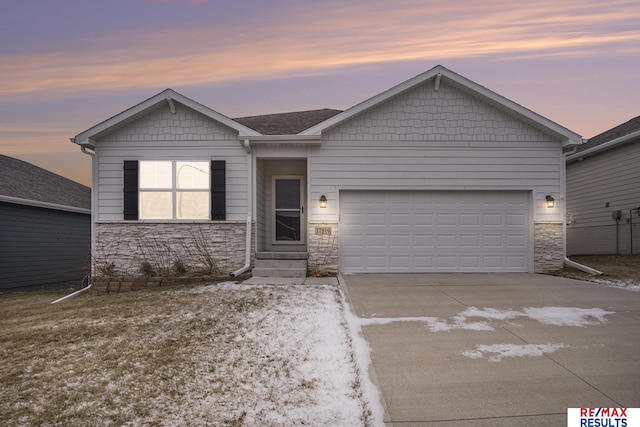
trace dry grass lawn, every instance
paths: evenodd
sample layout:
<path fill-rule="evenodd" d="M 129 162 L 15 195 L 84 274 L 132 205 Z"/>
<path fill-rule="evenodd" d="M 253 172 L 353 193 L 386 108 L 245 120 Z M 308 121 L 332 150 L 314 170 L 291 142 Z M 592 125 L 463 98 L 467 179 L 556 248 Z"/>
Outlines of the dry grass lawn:
<path fill-rule="evenodd" d="M 277 287 L 219 284 L 210 286 L 163 288 L 100 296 L 85 295 L 53 306 L 50 302 L 67 293 L 48 291 L 0 294 L 0 412 L 3 425 L 75 426 L 102 425 L 366 425 L 367 413 L 360 391 L 357 371 L 344 321 L 339 288 L 329 286 Z"/>
<path fill-rule="evenodd" d="M 565 267 L 561 274 L 564 276 L 584 280 L 607 282 L 624 286 L 633 286 L 640 285 L 640 255 L 595 255 L 591 256 L 574 256 L 570 257 L 571 260 L 590 267 L 594 268 L 603 272 L 604 276 L 593 276 L 589 274 L 569 267 Z"/>

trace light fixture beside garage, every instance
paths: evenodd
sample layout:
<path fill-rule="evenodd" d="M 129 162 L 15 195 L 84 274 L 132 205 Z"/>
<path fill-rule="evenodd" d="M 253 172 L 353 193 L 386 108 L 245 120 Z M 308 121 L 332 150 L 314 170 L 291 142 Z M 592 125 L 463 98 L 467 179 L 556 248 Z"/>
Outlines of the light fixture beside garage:
<path fill-rule="evenodd" d="M 320 208 L 326 208 L 327 206 L 327 199 L 325 195 L 323 194 L 320 198 L 319 200 L 320 204 Z"/>
<path fill-rule="evenodd" d="M 553 208 L 555 204 L 555 200 L 554 199 L 551 195 L 547 195 L 546 198 L 546 204 L 547 208 Z"/>

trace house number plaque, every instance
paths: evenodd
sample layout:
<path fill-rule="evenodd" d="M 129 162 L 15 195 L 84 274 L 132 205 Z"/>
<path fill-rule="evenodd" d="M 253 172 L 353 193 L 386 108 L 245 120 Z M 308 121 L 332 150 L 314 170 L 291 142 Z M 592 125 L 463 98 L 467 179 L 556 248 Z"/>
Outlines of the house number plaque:
<path fill-rule="evenodd" d="M 331 227 L 320 226 L 316 226 L 315 229 L 315 234 L 321 236 L 329 236 L 332 234 L 331 229 Z"/>

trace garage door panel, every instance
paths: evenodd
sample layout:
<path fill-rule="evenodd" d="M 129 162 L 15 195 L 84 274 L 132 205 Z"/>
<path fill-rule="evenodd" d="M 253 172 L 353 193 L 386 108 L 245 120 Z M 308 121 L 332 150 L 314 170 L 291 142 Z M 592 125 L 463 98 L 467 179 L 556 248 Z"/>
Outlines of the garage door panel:
<path fill-rule="evenodd" d="M 421 226 L 432 226 L 433 224 L 434 219 L 434 215 L 429 213 L 422 213 L 418 212 L 413 214 L 413 219 L 414 225 Z M 414 208 L 417 209 L 424 209 L 426 208 L 418 206 Z"/>
<path fill-rule="evenodd" d="M 463 226 L 477 226 L 481 225 L 481 218 L 480 214 L 476 213 L 461 213 L 460 216 L 460 225 Z"/>
<path fill-rule="evenodd" d="M 479 272 L 527 272 L 529 263 L 529 192 L 423 192 L 401 191 L 390 192 L 380 191 L 347 191 L 340 193 L 341 215 L 341 269 L 344 273 L 397 271 L 410 272 L 452 272 L 456 271 Z"/>
<path fill-rule="evenodd" d="M 520 248 L 526 245 L 527 240 L 527 235 L 521 234 L 517 234 L 519 235 L 507 235 L 505 236 L 506 240 L 506 245 L 504 245 L 508 248 Z"/>
<path fill-rule="evenodd" d="M 472 248 L 477 249 L 481 247 L 480 242 L 481 236 L 477 234 L 471 234 L 469 235 L 461 235 L 460 238 L 460 247 L 467 248 Z"/>
<path fill-rule="evenodd" d="M 500 227 L 504 225 L 504 218 L 502 213 L 487 213 L 483 214 L 483 221 L 482 225 L 487 226 L 496 226 Z"/>

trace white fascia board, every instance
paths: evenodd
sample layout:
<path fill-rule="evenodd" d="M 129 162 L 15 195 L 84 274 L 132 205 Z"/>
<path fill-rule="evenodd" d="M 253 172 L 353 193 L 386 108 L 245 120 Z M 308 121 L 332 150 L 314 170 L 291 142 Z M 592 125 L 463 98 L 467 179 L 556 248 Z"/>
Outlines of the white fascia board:
<path fill-rule="evenodd" d="M 94 145 L 92 140 L 98 135 L 128 120 L 134 119 L 159 103 L 164 102 L 169 98 L 194 110 L 212 119 L 238 131 L 240 136 L 256 136 L 261 134 L 215 111 L 180 94 L 171 89 L 167 89 L 162 92 L 120 113 L 77 135 L 72 141 L 79 145 L 85 145 L 93 147 Z"/>
<path fill-rule="evenodd" d="M 280 143 L 290 145 L 316 145 L 321 143 L 321 135 L 292 135 L 289 134 L 285 135 L 261 135 L 242 138 L 250 141 L 253 143 L 263 143 L 267 144 L 272 143 Z"/>
<path fill-rule="evenodd" d="M 640 138 L 640 130 L 639 130 L 596 146 L 588 149 L 581 152 L 577 153 L 567 156 L 566 161 L 569 162 L 583 158 L 591 156 L 601 151 L 607 150 L 616 146 L 632 141 L 633 139 Z"/>
<path fill-rule="evenodd" d="M 4 202 L 35 207 L 42 208 L 64 211 L 85 214 L 91 214 L 91 209 L 82 208 L 73 206 L 63 205 L 52 203 L 20 198 L 13 197 L 0 195 L 0 202 Z"/>
<path fill-rule="evenodd" d="M 562 146 L 573 145 L 578 145 L 582 143 L 582 137 L 566 128 L 482 86 L 440 65 L 439 65 L 430 70 L 404 82 L 345 111 L 327 120 L 300 133 L 302 135 L 320 134 L 325 130 L 360 113 L 392 98 L 414 87 L 434 78 L 439 74 L 446 79 L 466 88 L 478 95 L 515 113 L 527 121 L 533 122 L 546 129 L 562 141 Z"/>

